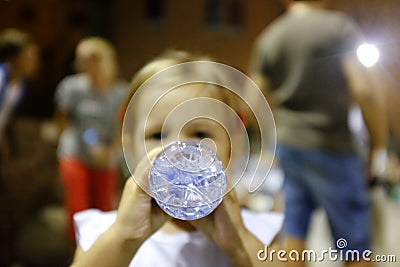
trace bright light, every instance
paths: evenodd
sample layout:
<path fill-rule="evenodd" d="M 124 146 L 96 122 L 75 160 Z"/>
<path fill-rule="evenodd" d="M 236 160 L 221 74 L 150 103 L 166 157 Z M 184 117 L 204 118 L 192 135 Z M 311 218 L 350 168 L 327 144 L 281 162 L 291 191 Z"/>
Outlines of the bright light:
<path fill-rule="evenodd" d="M 362 64 L 366 67 L 371 67 L 376 64 L 379 59 L 380 56 L 379 51 L 374 45 L 368 44 L 362 44 L 364 45 L 360 45 L 357 50 L 357 54 L 358 58 Z"/>

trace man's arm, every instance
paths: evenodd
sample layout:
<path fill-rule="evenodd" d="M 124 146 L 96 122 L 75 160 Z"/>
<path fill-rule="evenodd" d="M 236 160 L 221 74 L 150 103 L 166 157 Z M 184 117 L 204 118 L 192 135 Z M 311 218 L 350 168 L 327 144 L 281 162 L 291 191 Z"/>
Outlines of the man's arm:
<path fill-rule="evenodd" d="M 377 174 L 375 164 L 384 165 L 376 161 L 384 160 L 388 135 L 388 127 L 387 114 L 385 108 L 384 92 L 379 87 L 372 73 L 366 68 L 361 65 L 355 57 L 348 57 L 343 60 L 343 67 L 346 75 L 353 99 L 360 106 L 366 126 L 368 130 L 370 138 L 369 167 L 370 175 L 373 176 Z"/>

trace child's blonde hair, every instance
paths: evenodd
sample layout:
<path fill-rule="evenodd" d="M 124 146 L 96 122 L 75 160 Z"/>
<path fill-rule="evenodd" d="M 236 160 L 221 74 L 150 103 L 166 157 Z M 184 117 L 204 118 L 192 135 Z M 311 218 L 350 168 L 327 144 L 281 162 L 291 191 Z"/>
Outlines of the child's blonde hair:
<path fill-rule="evenodd" d="M 125 112 L 131 99 L 141 86 L 154 75 L 173 66 L 185 63 L 200 61 L 213 61 L 210 57 L 200 55 L 196 55 L 183 51 L 170 50 L 164 53 L 140 69 L 134 76 L 130 85 L 130 88 L 125 101 L 121 109 Z M 198 68 L 192 71 L 201 73 L 206 75 L 209 81 L 215 82 L 215 86 L 212 86 L 213 93 L 215 93 L 221 101 L 229 106 L 237 112 L 238 112 L 239 102 L 239 97 L 229 89 L 217 85 L 220 84 L 224 84 L 224 80 L 226 77 L 216 68 L 212 70 L 210 69 Z M 187 69 L 181 69 L 181 73 L 177 73 L 175 79 L 180 79 L 180 76 L 185 75 L 189 75 L 189 73 L 183 73 L 183 71 L 187 71 Z"/>
<path fill-rule="evenodd" d="M 107 40 L 103 38 L 99 37 L 86 37 L 79 42 L 76 50 L 79 51 L 83 50 L 90 55 L 94 56 L 99 59 L 100 65 L 104 75 L 107 75 L 111 79 L 116 79 L 119 71 L 118 66 L 116 51 L 113 45 Z"/>

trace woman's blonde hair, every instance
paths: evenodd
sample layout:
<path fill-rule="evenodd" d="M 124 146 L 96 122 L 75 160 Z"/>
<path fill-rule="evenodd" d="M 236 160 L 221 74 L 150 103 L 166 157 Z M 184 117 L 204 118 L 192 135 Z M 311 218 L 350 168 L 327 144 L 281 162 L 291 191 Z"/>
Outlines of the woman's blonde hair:
<path fill-rule="evenodd" d="M 77 51 L 84 51 L 88 54 L 95 57 L 99 60 L 101 68 L 104 74 L 108 76 L 109 78 L 114 79 L 119 75 L 119 71 L 117 59 L 117 54 L 115 49 L 113 45 L 107 40 L 103 38 L 99 37 L 86 37 L 79 42 L 77 46 Z"/>

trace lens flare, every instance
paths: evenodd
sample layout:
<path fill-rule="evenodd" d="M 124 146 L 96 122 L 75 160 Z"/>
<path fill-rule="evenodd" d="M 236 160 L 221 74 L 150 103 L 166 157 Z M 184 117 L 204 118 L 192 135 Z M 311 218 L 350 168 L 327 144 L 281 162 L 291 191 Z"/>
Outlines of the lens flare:
<path fill-rule="evenodd" d="M 363 44 L 359 46 L 357 50 L 357 55 L 360 62 L 366 67 L 371 67 L 375 65 L 378 61 L 380 56 L 379 50 L 374 45 L 368 44 Z"/>

